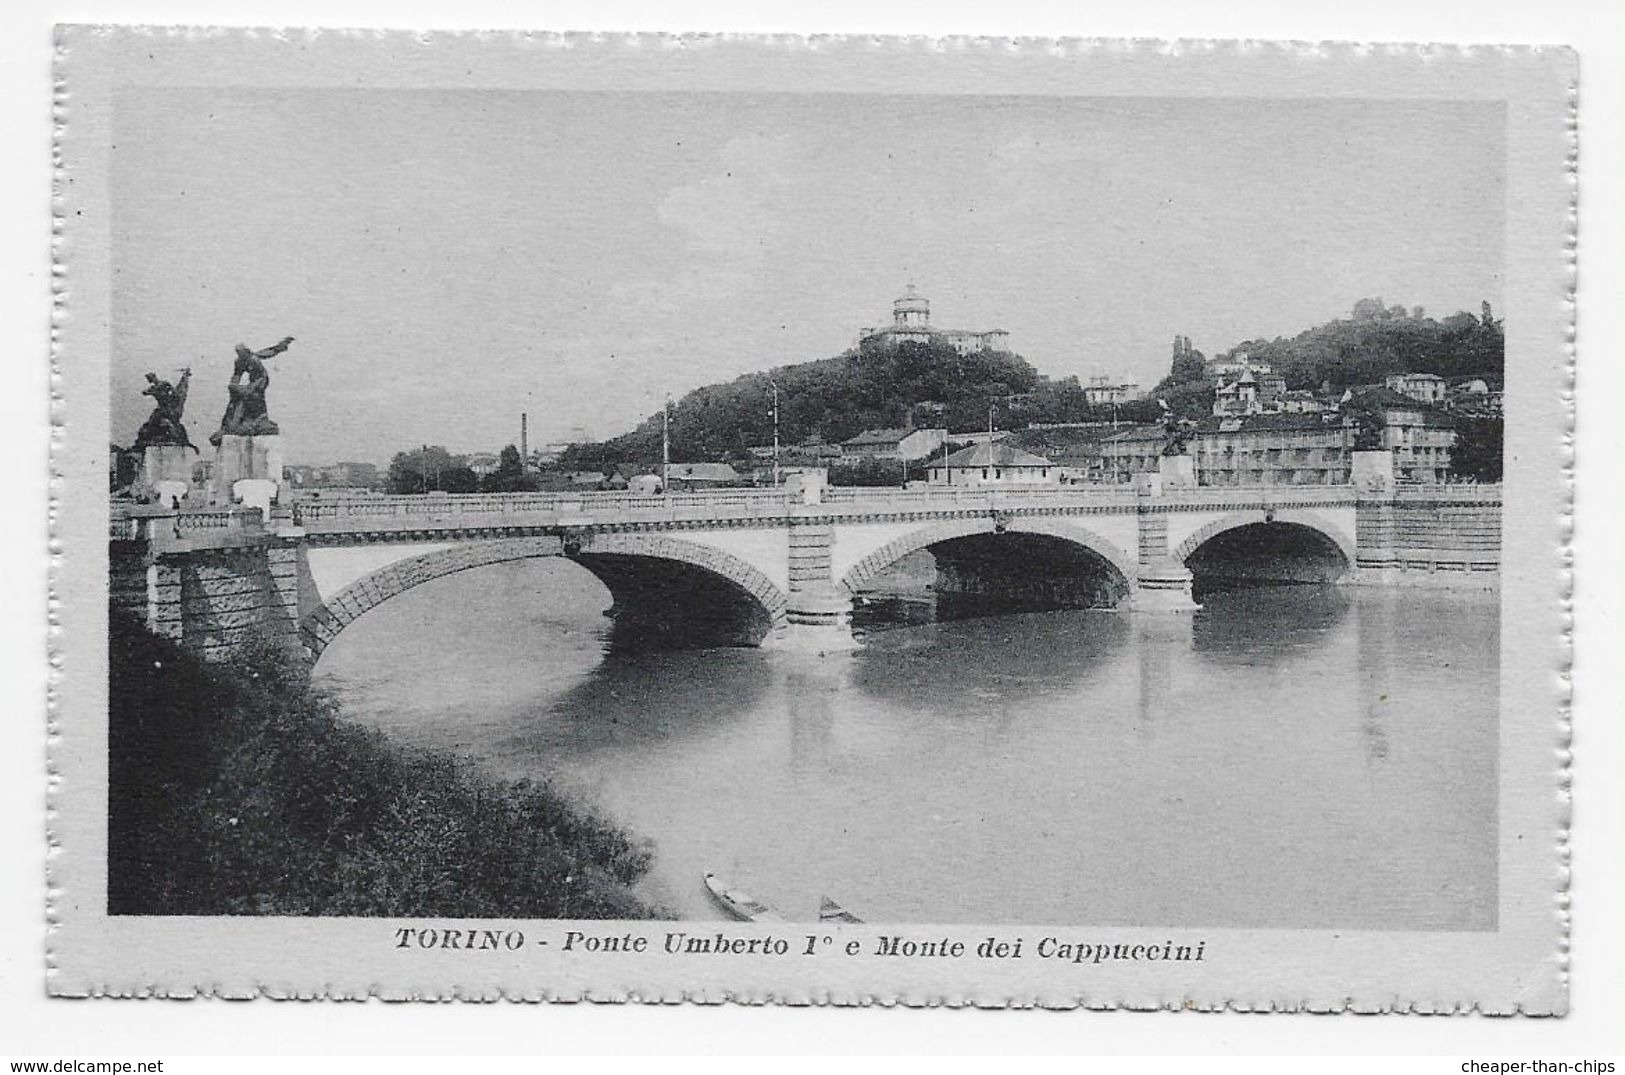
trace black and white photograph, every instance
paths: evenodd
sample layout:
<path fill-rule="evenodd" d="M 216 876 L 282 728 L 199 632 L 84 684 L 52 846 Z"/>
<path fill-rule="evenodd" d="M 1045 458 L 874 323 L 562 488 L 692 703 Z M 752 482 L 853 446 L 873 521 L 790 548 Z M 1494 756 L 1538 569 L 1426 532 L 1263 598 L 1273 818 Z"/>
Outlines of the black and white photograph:
<path fill-rule="evenodd" d="M 1498 104 L 793 95 L 167 90 L 121 95 L 114 117 L 112 429 L 127 439 L 110 452 L 110 913 L 332 914 L 1032 923 L 1197 927 L 1494 929 L 1503 380 L 1504 112 Z M 243 658 L 272 665 L 245 684 Z"/>

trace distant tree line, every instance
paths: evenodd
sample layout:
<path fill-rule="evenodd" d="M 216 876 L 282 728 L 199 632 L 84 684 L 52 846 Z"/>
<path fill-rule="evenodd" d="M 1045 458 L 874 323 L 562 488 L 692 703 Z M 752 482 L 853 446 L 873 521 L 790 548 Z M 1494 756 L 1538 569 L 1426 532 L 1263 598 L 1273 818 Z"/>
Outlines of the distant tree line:
<path fill-rule="evenodd" d="M 538 486 L 536 476 L 526 472 L 516 446 L 509 444 L 500 451 L 496 470 L 482 477 L 469 468 L 466 456 L 452 454 L 443 446 L 426 446 L 396 453 L 390 462 L 385 483 L 386 491 L 392 494 L 420 494 L 430 492 L 461 493 L 531 491 Z"/>

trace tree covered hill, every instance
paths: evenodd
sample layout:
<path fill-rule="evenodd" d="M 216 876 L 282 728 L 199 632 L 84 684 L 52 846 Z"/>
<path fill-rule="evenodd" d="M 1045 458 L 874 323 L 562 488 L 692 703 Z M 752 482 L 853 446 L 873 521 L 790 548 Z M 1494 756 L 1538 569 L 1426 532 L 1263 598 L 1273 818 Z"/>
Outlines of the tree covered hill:
<path fill-rule="evenodd" d="M 1379 383 L 1390 374 L 1410 372 L 1433 374 L 1452 381 L 1477 377 L 1500 389 L 1504 371 L 1504 333 L 1488 302 L 1482 304 L 1480 317 L 1463 311 L 1439 320 L 1427 317 L 1422 307 L 1387 306 L 1378 298 L 1357 301 L 1349 317 L 1321 324 L 1288 338 L 1246 340 L 1216 357 L 1223 359 L 1247 354 L 1252 360 L 1268 364 L 1286 380 L 1288 389 L 1340 389 L 1352 385 Z M 1177 349 L 1170 376 L 1157 387 L 1160 391 L 1201 379 L 1201 352 Z"/>
<path fill-rule="evenodd" d="M 671 445 L 674 462 L 737 457 L 749 447 L 772 443 L 775 381 L 779 390 L 779 435 L 784 445 L 798 444 L 814 436 L 835 444 L 867 429 L 919 425 L 959 429 L 985 426 L 990 404 L 999 409 L 1000 423 L 1066 419 L 1084 407 L 1082 389 L 1075 377 L 1057 382 L 1041 375 L 1021 356 L 1003 351 L 961 355 L 945 343 L 908 343 L 889 351 L 839 356 L 742 376 L 731 382 L 699 388 L 676 402 L 671 408 Z M 594 466 L 660 458 L 663 418 L 656 413 L 631 432 L 599 445 L 577 445 L 564 459 L 565 466 Z"/>
<path fill-rule="evenodd" d="M 1077 378 L 1051 379 L 1018 355 L 999 351 L 961 355 L 945 343 L 906 343 L 890 351 L 845 354 L 747 375 L 688 393 L 671 408 L 671 459 L 686 462 L 740 457 L 749 447 L 770 444 L 773 436 L 773 383 L 779 386 L 781 443 L 789 446 L 816 437 L 835 444 L 867 429 L 917 425 L 963 430 L 984 428 L 992 406 L 1000 428 L 1023 428 L 1034 423 L 1157 420 L 1161 397 L 1180 413 L 1195 416 L 1211 413 L 1213 380 L 1205 371 L 1206 356 L 1181 336 L 1176 341 L 1170 373 L 1144 400 L 1115 408 L 1089 405 Z M 1418 307 L 1387 306 L 1381 299 L 1361 299 L 1348 317 L 1318 325 L 1289 338 L 1245 340 L 1218 357 L 1233 357 L 1243 352 L 1283 376 L 1289 389 L 1341 391 L 1345 386 L 1378 383 L 1391 373 L 1426 372 L 1454 381 L 1480 377 L 1499 390 L 1503 380 L 1504 340 L 1502 325 L 1485 302 L 1479 317 L 1463 311 L 1436 321 Z M 663 419 L 656 413 L 631 432 L 603 443 L 574 446 L 560 462 L 564 467 L 588 469 L 660 459 Z"/>

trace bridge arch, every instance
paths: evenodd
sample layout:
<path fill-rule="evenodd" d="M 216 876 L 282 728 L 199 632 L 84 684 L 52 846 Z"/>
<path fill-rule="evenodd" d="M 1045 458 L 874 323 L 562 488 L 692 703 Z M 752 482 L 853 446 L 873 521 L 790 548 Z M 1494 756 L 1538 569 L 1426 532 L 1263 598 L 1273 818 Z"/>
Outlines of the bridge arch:
<path fill-rule="evenodd" d="M 1341 526 L 1320 513 L 1303 509 L 1270 509 L 1266 508 L 1230 513 L 1201 526 L 1176 547 L 1171 558 L 1182 564 L 1203 545 L 1224 533 L 1244 527 L 1271 523 L 1303 527 L 1316 532 L 1323 538 L 1335 545 L 1350 567 L 1356 562 L 1356 539 Z"/>
<path fill-rule="evenodd" d="M 948 520 L 925 525 L 887 543 L 857 562 L 841 579 L 839 585 L 844 592 L 855 595 L 865 583 L 908 554 L 954 539 L 993 533 L 1027 533 L 1055 538 L 1083 548 L 1100 558 L 1119 574 L 1126 585 L 1131 585 L 1137 574 L 1136 563 L 1117 544 L 1087 529 L 1054 518 L 1038 516 L 1010 516 Z"/>
<path fill-rule="evenodd" d="M 1191 573 L 1192 595 L 1199 600 L 1204 593 L 1240 587 L 1333 583 L 1346 576 L 1356 563 L 1355 540 L 1335 521 L 1312 511 L 1265 508 L 1228 514 L 1199 527 L 1174 549 L 1173 558 Z"/>
<path fill-rule="evenodd" d="M 345 627 L 382 602 L 437 578 L 478 567 L 530 558 L 569 557 L 600 577 L 619 601 L 618 578 L 604 568 L 615 561 L 651 561 L 687 565 L 721 581 L 753 603 L 766 621 L 770 633 L 778 634 L 785 629 L 787 599 L 782 589 L 759 570 L 739 558 L 715 548 L 661 534 L 585 534 L 578 537 L 543 536 L 471 542 L 435 552 L 407 558 L 381 568 L 344 587 L 302 618 L 299 629 L 302 644 L 313 663 Z"/>

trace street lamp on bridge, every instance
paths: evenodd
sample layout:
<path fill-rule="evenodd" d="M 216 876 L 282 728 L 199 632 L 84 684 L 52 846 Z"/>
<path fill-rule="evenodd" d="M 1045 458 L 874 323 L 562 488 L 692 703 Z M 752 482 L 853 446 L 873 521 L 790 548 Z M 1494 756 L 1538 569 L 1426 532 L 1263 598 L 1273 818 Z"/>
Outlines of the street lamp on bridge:
<path fill-rule="evenodd" d="M 670 427 L 671 397 L 668 393 L 665 399 L 663 409 L 662 478 L 661 491 L 664 496 L 670 497 L 669 482 L 670 458 Z"/>
<path fill-rule="evenodd" d="M 780 433 L 779 429 L 780 391 L 775 379 L 769 374 L 768 379 L 770 383 L 773 395 L 772 415 L 773 421 L 773 441 L 772 448 L 773 470 L 773 485 L 776 489 L 780 483 Z"/>

